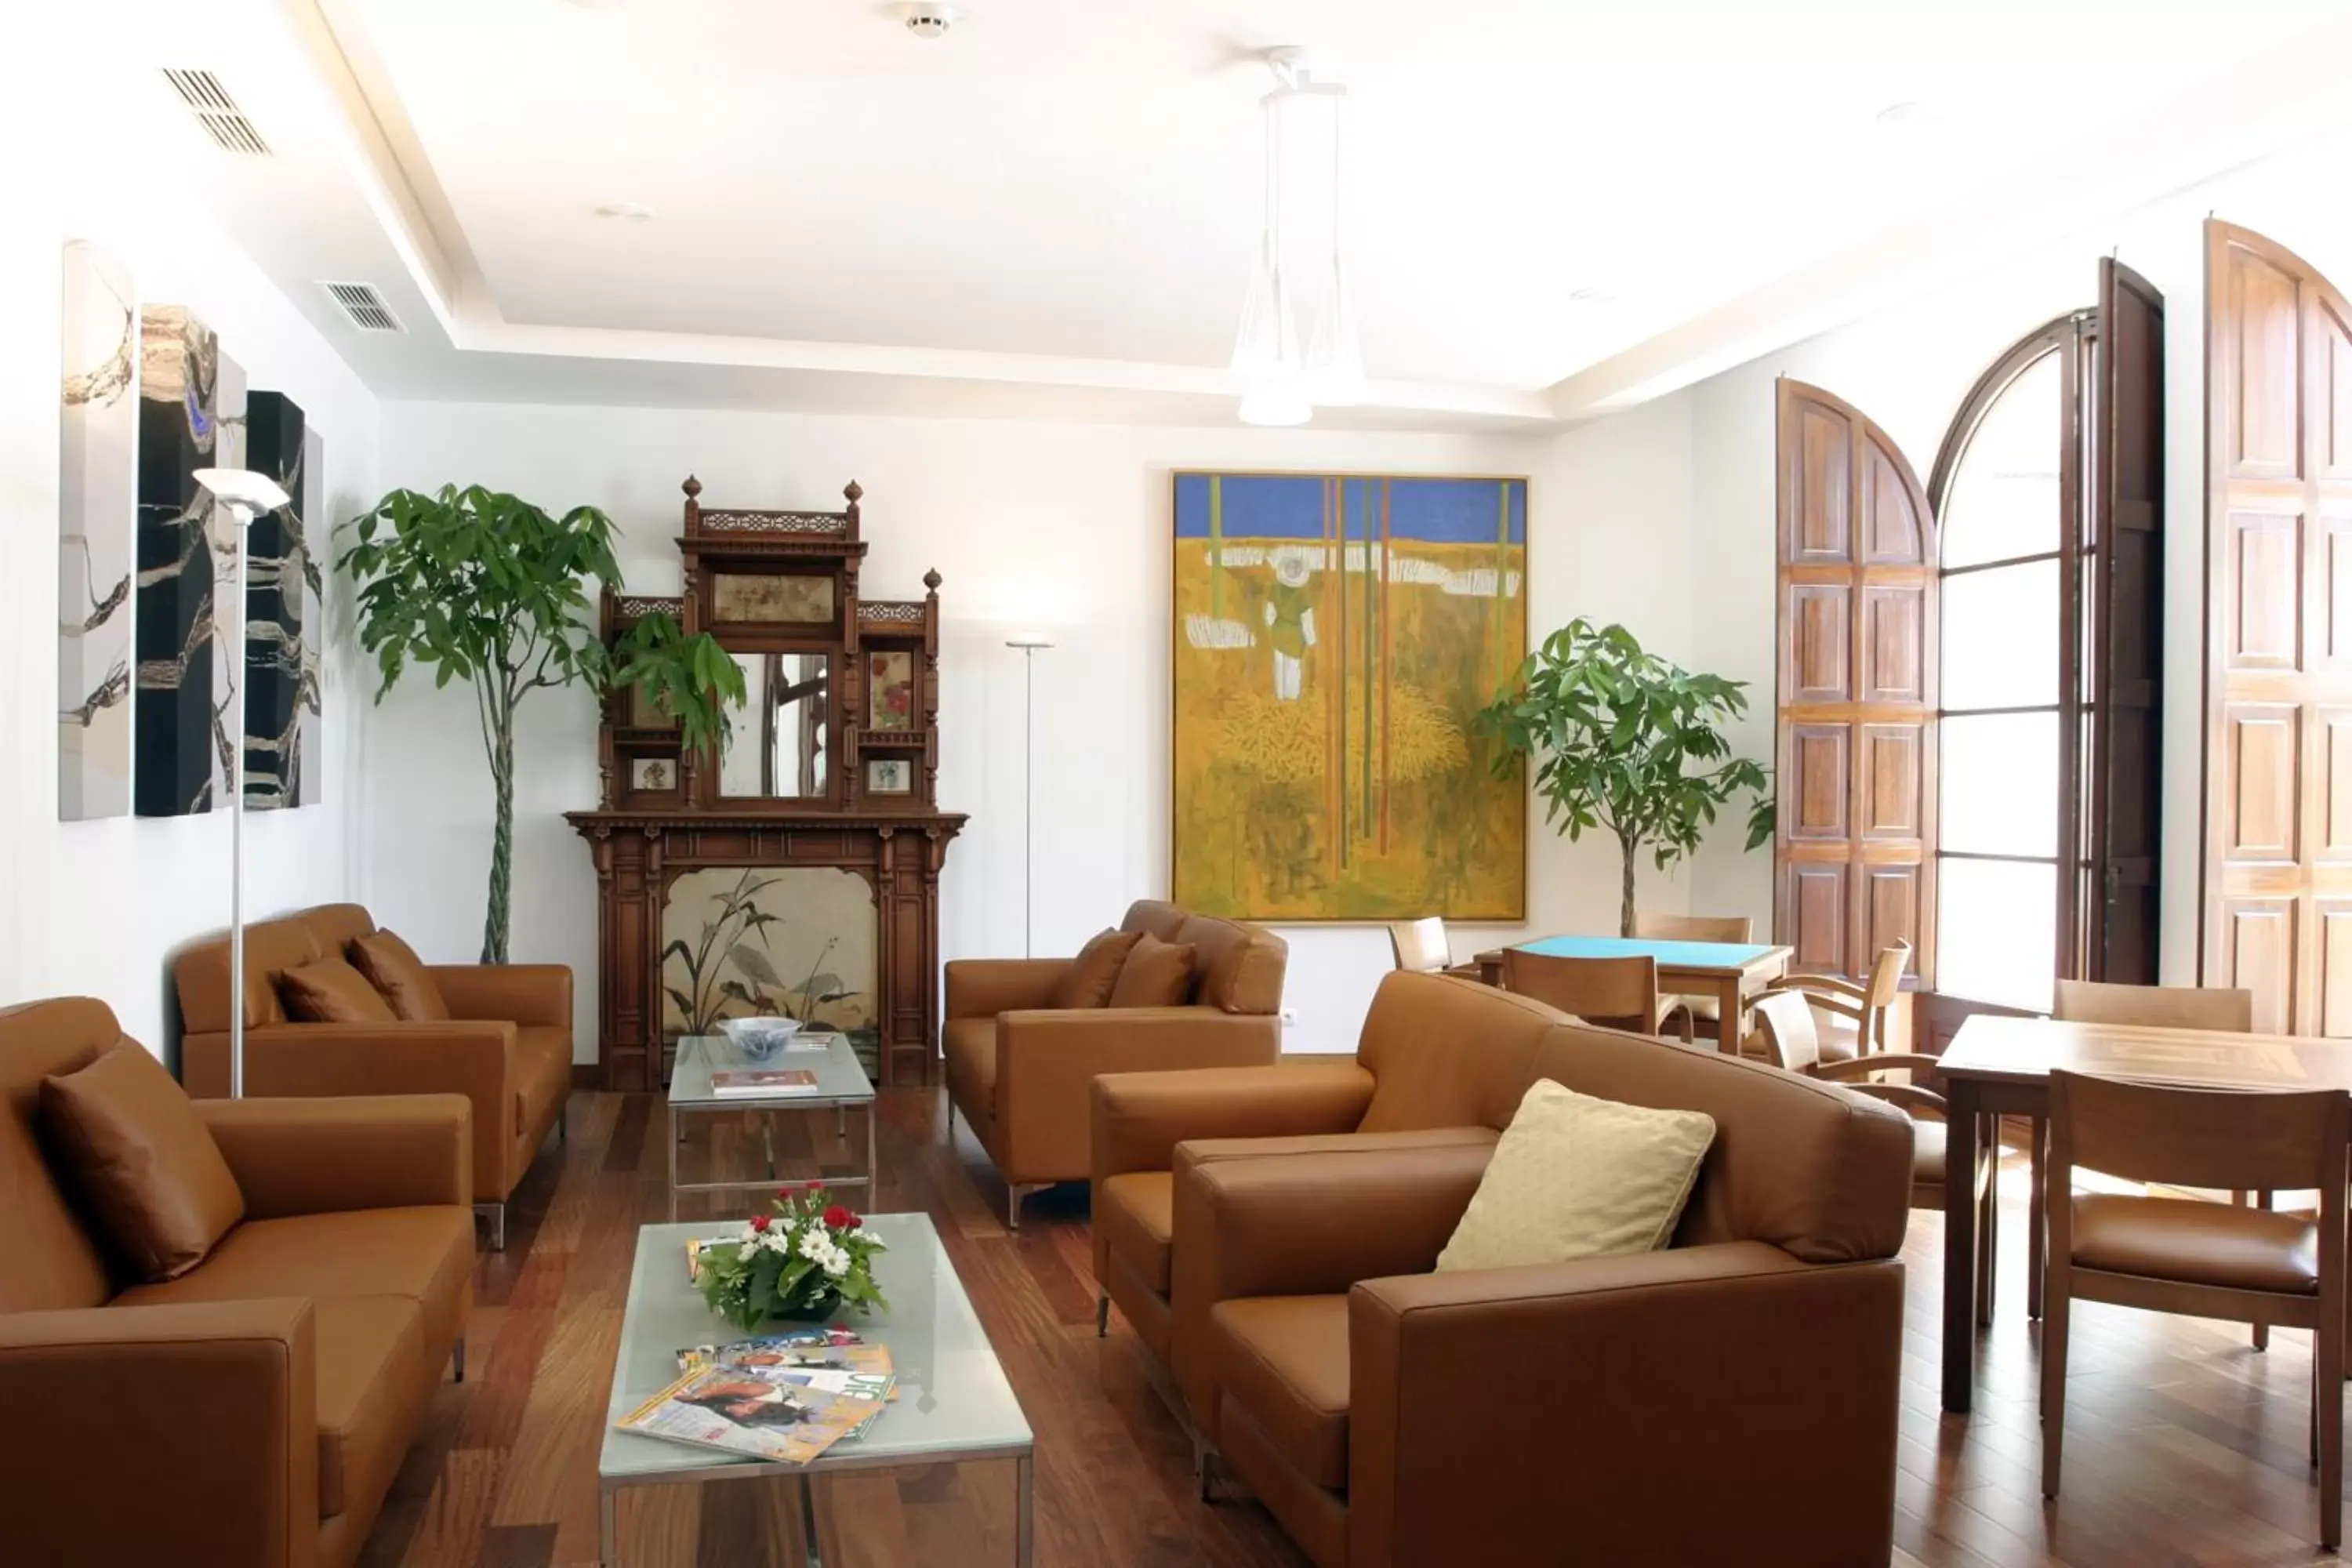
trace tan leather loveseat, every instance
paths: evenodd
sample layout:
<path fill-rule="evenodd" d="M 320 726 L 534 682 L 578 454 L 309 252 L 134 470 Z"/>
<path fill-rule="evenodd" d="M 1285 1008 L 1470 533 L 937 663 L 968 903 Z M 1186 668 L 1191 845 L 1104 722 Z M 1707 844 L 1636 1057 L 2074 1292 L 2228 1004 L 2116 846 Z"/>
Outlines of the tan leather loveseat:
<path fill-rule="evenodd" d="M 1526 1268 L 1433 1272 L 1493 1152 L 1486 1137 L 1431 1138 L 1420 1148 L 1333 1146 L 1197 1159 L 1179 1148 L 1171 1215 L 1175 1360 L 1200 1437 L 1324 1568 L 1482 1563 L 1757 1561 L 1878 1565 L 1891 1554 L 1904 1285 L 1900 1261 L 1913 1154 L 1909 1124 L 1888 1106 L 1762 1065 L 1567 1021 L 1542 1031 L 1517 1089 L 1541 1076 L 1602 1100 L 1708 1112 L 1717 1130 L 1671 1247 L 1658 1252 Z M 1470 1006 L 1471 982 L 1401 974 L 1385 981 L 1374 1012 Z M 1155 1091 L 1191 1097 L 1196 1083 L 1137 1077 L 1100 1089 L 1136 1117 Z M 1455 1056 L 1493 1072 L 1501 1059 Z"/>
<path fill-rule="evenodd" d="M 1020 1200 L 1029 1191 L 1053 1183 L 1087 1180 L 1090 1174 L 1089 1084 L 1107 1071 L 1250 1066 L 1274 1063 L 1280 1052 L 1280 1009 L 1287 949 L 1281 938 L 1256 927 L 1193 914 L 1163 901 L 1139 900 L 1130 906 L 1119 928 L 1195 949 L 1191 999 L 1177 1006 L 1054 1009 L 1050 1000 L 1071 959 L 954 961 L 946 965 L 942 1049 L 950 1106 L 967 1121 L 1008 1184 L 1008 1222 L 1017 1226 Z"/>
<path fill-rule="evenodd" d="M 332 1024 L 290 1021 L 278 994 L 277 978 L 290 968 L 344 952 L 351 942 L 377 930 L 366 909 L 337 903 L 250 925 L 246 932 L 246 1094 L 257 1097 L 460 1092 L 473 1104 L 473 1200 L 488 1222 L 492 1247 L 504 1247 L 506 1202 L 562 1116 L 568 1098 L 572 1054 L 572 975 L 569 967 L 555 964 L 429 965 L 452 1021 Z M 184 1022 L 182 1077 L 190 1094 L 200 1099 L 226 1097 L 229 1091 L 230 947 L 226 937 L 186 950 L 175 962 L 174 975 Z"/>
<path fill-rule="evenodd" d="M 89 1231 L 52 1170 L 37 1125 L 42 1078 L 76 1072 L 122 1037 L 105 1004 L 75 997 L 0 1010 L 0 1561 L 27 1564 L 173 1564 L 174 1568 L 340 1568 L 356 1559 L 446 1366 L 461 1358 L 474 1259 L 467 1103 L 457 1096 L 219 1101 L 197 1105 L 243 1195 L 246 1215 L 192 1271 L 163 1282 L 120 1288 L 105 1244 Z"/>

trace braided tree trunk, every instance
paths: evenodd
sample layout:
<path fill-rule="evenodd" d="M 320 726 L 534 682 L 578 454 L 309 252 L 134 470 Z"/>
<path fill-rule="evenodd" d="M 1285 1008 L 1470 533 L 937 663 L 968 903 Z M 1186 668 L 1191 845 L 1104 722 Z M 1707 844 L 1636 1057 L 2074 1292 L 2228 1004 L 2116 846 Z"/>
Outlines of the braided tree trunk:
<path fill-rule="evenodd" d="M 510 886 L 513 837 L 513 763 L 512 706 L 508 703 L 494 710 L 494 733 L 488 738 L 489 762 L 495 790 L 494 832 L 481 961 L 484 964 L 502 964 L 508 962 L 510 921 Z"/>
<path fill-rule="evenodd" d="M 1638 847 L 1634 840 L 1621 834 L 1622 872 L 1621 937 L 1630 939 L 1635 935 L 1635 872 Z"/>

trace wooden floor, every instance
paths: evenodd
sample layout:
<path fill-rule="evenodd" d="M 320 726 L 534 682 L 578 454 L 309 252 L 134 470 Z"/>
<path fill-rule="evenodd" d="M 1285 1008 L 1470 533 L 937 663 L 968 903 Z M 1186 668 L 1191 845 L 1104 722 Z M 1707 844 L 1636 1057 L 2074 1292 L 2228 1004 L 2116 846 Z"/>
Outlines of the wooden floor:
<path fill-rule="evenodd" d="M 2081 1305 L 2074 1326 L 2064 1495 L 2055 1506 L 2040 1500 L 2035 1336 L 2022 1315 L 2022 1170 L 2008 1178 L 2000 1309 L 1982 1358 L 1975 1414 L 1945 1419 L 1937 1407 L 1939 1216 L 1916 1213 L 1906 1253 L 1910 1283 L 1895 1562 L 1899 1564 L 2269 1564 L 2316 1560 L 2316 1500 L 2305 1458 L 2310 1361 L 2305 1334 L 2276 1330 L 2270 1352 L 2253 1352 L 2242 1328 Z M 373 1568 L 530 1568 L 595 1563 L 598 1555 L 595 1459 L 636 1226 L 667 1218 L 666 1111 L 654 1096 L 581 1093 L 572 1100 L 571 1142 L 545 1152 L 516 1198 L 507 1251 L 480 1262 L 466 1384 L 445 1385 L 362 1559 Z M 1036 1434 L 1035 1563 L 1058 1568 L 1297 1565 L 1305 1561 L 1254 1501 L 1195 1501 L 1187 1442 L 1141 1375 L 1139 1348 L 1115 1318 L 1109 1339 L 1097 1341 L 1083 1188 L 1033 1196 L 1017 1236 L 1003 1226 L 1003 1187 L 963 1129 L 949 1145 L 936 1089 L 885 1091 L 879 1113 L 881 1189 L 869 1209 L 929 1212 L 978 1307 Z M 826 1563 L 835 1568 L 952 1568 L 1012 1562 L 1013 1478 L 1009 1463 L 891 1472 L 818 1481 L 815 1509 Z M 801 1524 L 790 1483 L 761 1481 L 624 1493 L 620 1560 L 630 1568 L 800 1567 Z M 786 1119 L 778 1151 L 799 1175 L 861 1171 L 863 1147 L 834 1141 L 829 1116 Z M 751 1157 L 731 1118 L 693 1136 L 688 1161 Z"/>

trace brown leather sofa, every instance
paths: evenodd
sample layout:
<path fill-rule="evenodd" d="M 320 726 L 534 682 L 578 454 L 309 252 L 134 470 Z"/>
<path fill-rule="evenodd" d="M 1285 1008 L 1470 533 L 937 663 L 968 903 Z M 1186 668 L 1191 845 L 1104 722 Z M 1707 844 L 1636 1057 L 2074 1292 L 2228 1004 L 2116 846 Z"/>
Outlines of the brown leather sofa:
<path fill-rule="evenodd" d="M 572 973 L 557 964 L 429 965 L 453 1021 L 331 1024 L 290 1021 L 278 992 L 278 976 L 316 958 L 342 954 L 352 942 L 378 929 L 361 905 L 334 904 L 251 925 L 246 929 L 246 1094 L 255 1097 L 461 1093 L 472 1103 L 474 1201 L 496 1249 L 504 1247 L 506 1204 L 552 1128 L 563 1125 L 572 1060 Z M 174 976 L 183 1016 L 182 1078 L 191 1096 L 224 1099 L 229 1092 L 230 946 L 225 937 L 188 949 L 175 961 Z"/>
<path fill-rule="evenodd" d="M 1706 1110 L 1718 1130 L 1671 1247 L 1655 1253 L 1517 1268 L 1433 1273 L 1434 1263 L 1485 1173 L 1492 1133 L 1376 1147 L 1351 1139 L 1268 1152 L 1178 1151 L 1171 1220 L 1174 1355 L 1180 1382 L 1207 1453 L 1255 1492 L 1318 1564 L 1373 1568 L 1476 1560 L 1493 1563 L 1745 1561 L 1879 1565 L 1890 1557 L 1904 1294 L 1900 1262 L 1913 1153 L 1909 1125 L 1891 1108 L 1751 1062 L 1563 1021 L 1543 1029 L 1516 1084 L 1489 1080 L 1479 1092 L 1516 1098 L 1536 1076 L 1622 1103 Z M 1153 1096 L 1196 1100 L 1198 1082 L 1139 1076 L 1101 1085 L 1105 1111 L 1153 1121 Z M 1395 1012 L 1406 986 L 1423 1022 L 1468 1002 L 1432 992 L 1467 982 L 1403 974 L 1386 981 L 1375 1012 Z M 1459 1087 L 1501 1068 L 1510 1051 L 1481 1051 L 1462 1033 Z"/>
<path fill-rule="evenodd" d="M 122 1037 L 104 1003 L 73 997 L 0 1010 L 0 1562 L 112 1568 L 168 1562 L 177 1568 L 341 1568 L 356 1560 L 409 1445 L 424 1424 L 441 1370 L 454 1360 L 460 1376 L 474 1260 L 468 1105 L 458 1096 L 219 1101 L 197 1105 L 242 1193 L 247 1215 L 190 1273 L 121 1289 L 105 1243 L 91 1234 L 53 1173 L 37 1124 L 41 1079 L 77 1070 Z"/>
<path fill-rule="evenodd" d="M 1279 1011 L 1287 952 L 1283 939 L 1257 927 L 1192 914 L 1165 901 L 1139 900 L 1129 907 L 1119 929 L 1195 948 L 1192 999 L 1184 1006 L 1054 1009 L 1049 1001 L 1071 959 L 954 961 L 947 964 L 941 1046 L 951 1112 L 961 1111 L 1008 1184 L 1008 1223 L 1017 1228 L 1020 1201 L 1029 1192 L 1055 1183 L 1087 1180 L 1091 1173 L 1089 1084 L 1104 1071 L 1271 1065 L 1280 1054 Z"/>
<path fill-rule="evenodd" d="M 1540 1003 L 1474 982 L 1402 973 L 1384 979 L 1366 1016 L 1354 1059 L 1182 1073 L 1114 1073 L 1096 1079 L 1092 1112 L 1093 1236 L 1100 1328 L 1113 1301 L 1165 1372 L 1178 1369 L 1171 1297 L 1174 1186 L 1179 1166 L 1239 1157 L 1352 1148 L 1392 1150 L 1465 1144 L 1488 1150 L 1515 1112 L 1538 1045 L 1564 1016 Z M 1214 1400 L 1204 1365 L 1185 1386 L 1192 1404 Z M 1205 1321 L 1189 1338 L 1200 1342 Z"/>

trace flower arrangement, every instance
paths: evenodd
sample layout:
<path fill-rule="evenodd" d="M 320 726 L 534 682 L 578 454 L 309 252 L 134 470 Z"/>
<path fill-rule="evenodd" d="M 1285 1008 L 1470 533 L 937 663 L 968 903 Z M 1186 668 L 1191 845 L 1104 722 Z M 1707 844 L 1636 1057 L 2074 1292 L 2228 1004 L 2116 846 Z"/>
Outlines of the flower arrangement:
<path fill-rule="evenodd" d="M 697 1257 L 697 1283 L 712 1309 L 746 1331 L 773 1317 L 816 1321 L 845 1307 L 863 1312 L 888 1307 L 872 1274 L 872 1259 L 886 1245 L 865 1229 L 862 1218 L 840 1204 L 828 1203 L 821 1182 L 780 1189 L 768 1214 L 752 1215 L 739 1238 L 704 1247 Z"/>

